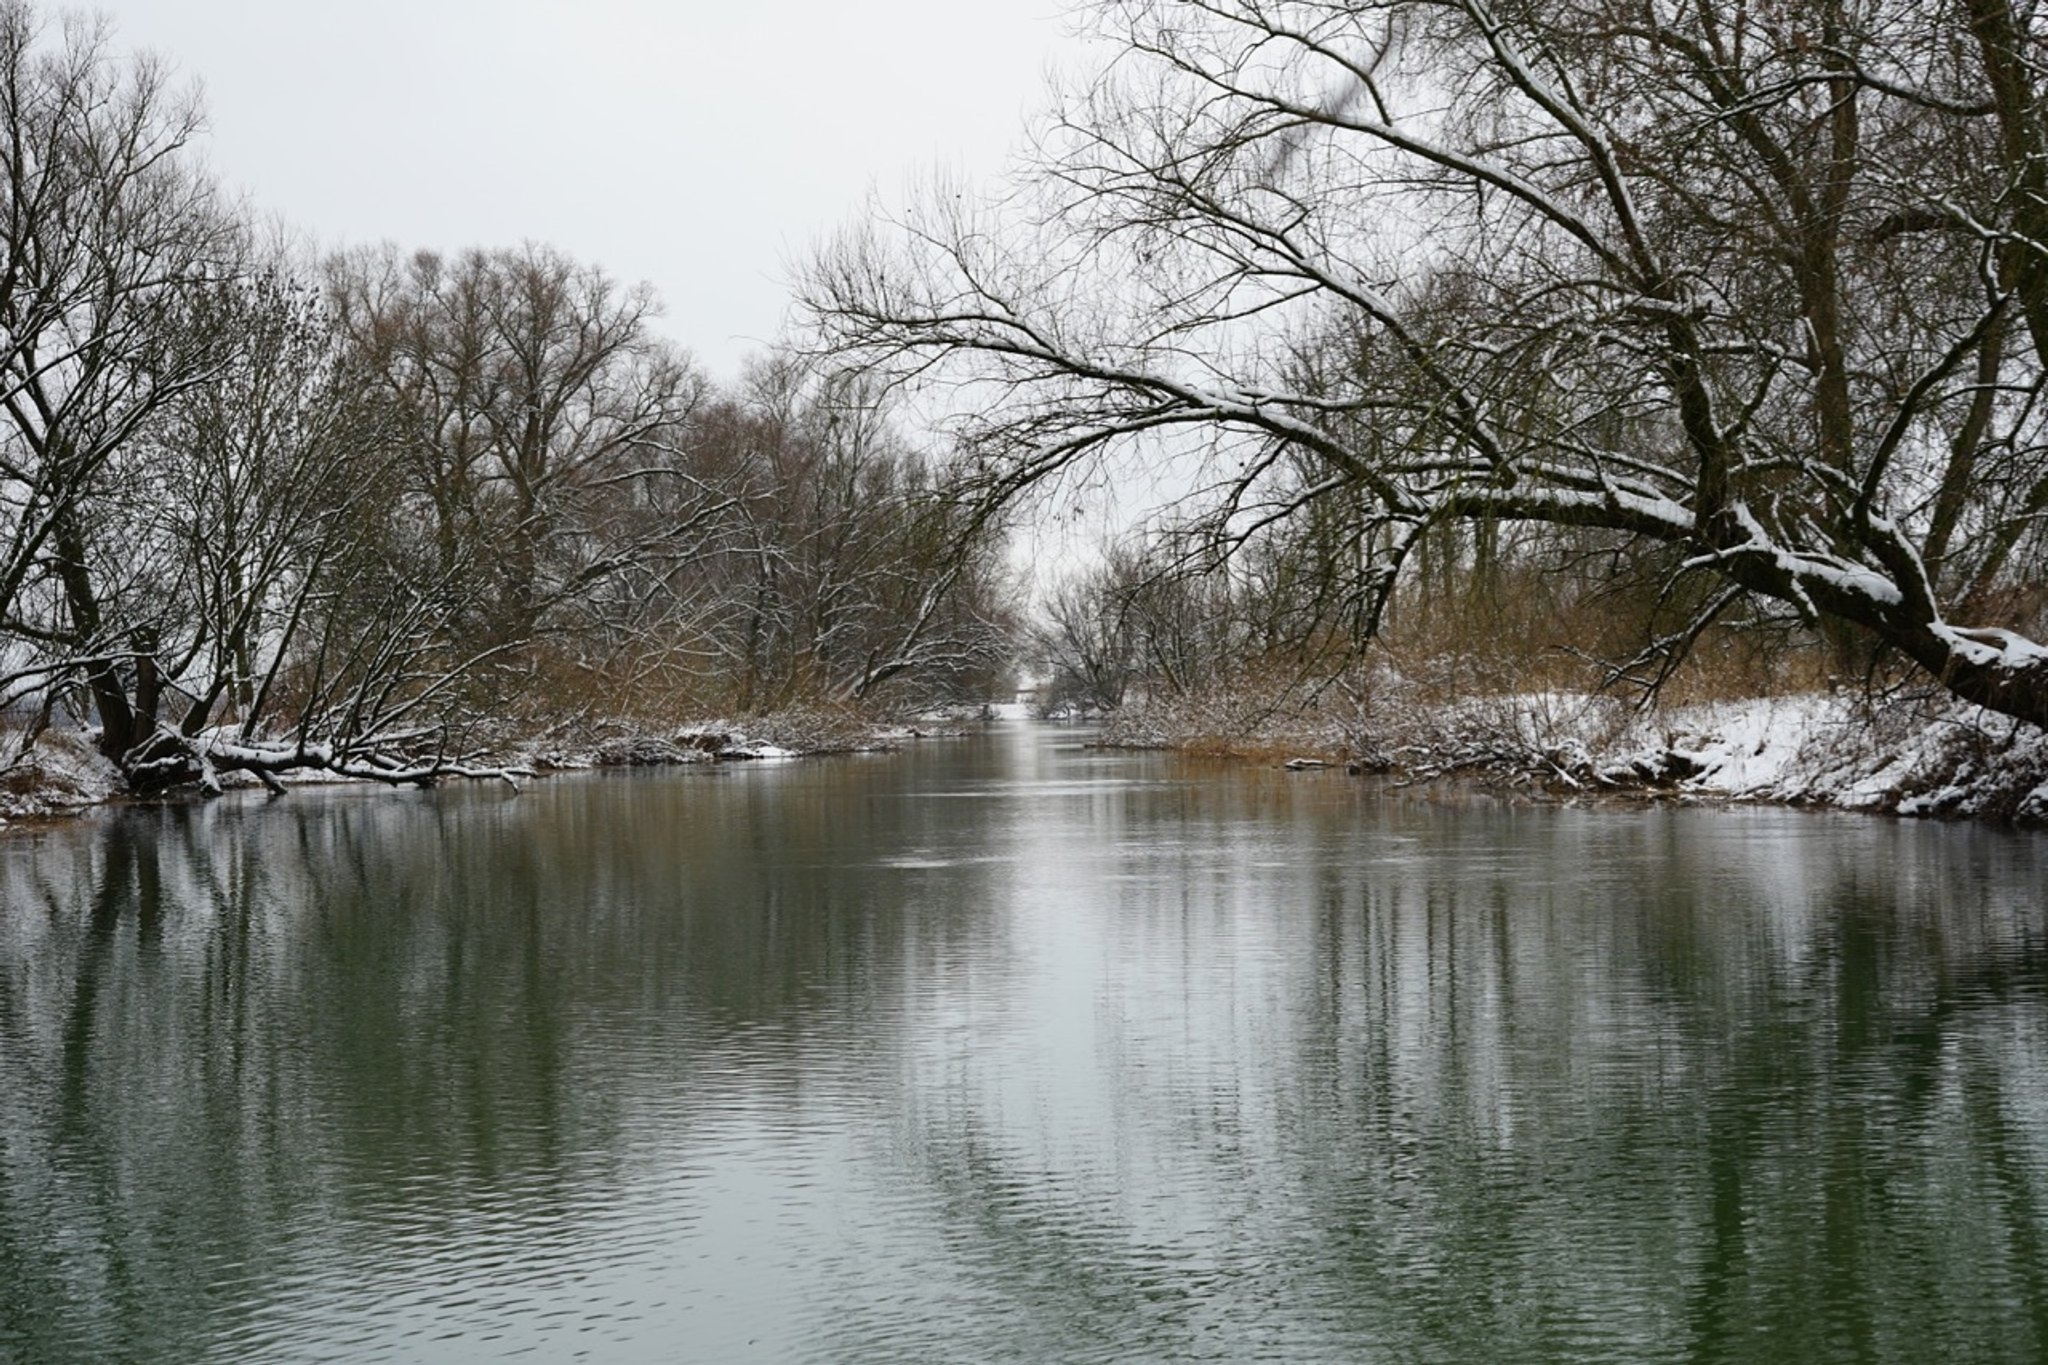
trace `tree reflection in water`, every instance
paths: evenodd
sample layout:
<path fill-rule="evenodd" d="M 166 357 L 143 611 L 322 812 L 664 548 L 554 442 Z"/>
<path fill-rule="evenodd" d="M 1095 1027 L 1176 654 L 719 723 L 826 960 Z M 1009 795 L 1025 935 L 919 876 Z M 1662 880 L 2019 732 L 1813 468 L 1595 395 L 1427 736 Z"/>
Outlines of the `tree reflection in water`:
<path fill-rule="evenodd" d="M 0 848 L 0 1358 L 483 1357 L 570 1341 L 612 1357 L 655 1358 L 682 1341 L 707 1358 L 1245 1359 L 2035 1359 L 2048 1347 L 2048 947 L 2038 839 L 1994 831 L 1741 811 L 1584 811 L 1429 805 L 1338 777 L 1204 769 L 1158 756 L 1090 756 L 1023 730 L 991 742 L 770 769 L 562 779 L 515 799 L 482 789 L 413 795 L 301 792 L 280 803 L 135 810 Z"/>

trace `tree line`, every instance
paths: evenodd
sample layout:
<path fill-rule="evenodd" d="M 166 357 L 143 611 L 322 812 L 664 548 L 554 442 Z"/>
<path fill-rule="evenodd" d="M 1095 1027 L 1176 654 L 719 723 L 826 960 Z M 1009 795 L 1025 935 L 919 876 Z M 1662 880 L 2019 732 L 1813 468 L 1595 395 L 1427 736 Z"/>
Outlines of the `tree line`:
<path fill-rule="evenodd" d="M 1005 640 L 998 522 L 937 496 L 932 461 L 891 423 L 880 390 L 850 375 L 771 355 L 731 387 L 718 387 L 655 329 L 657 299 L 547 245 L 448 253 L 364 247 L 319 257 L 292 247 L 223 193 L 194 156 L 202 111 L 155 58 L 120 56 L 104 23 L 46 24 L 26 0 L 5 0 L 0 10 L 0 705 L 13 723 L 6 762 L 20 763 L 57 720 L 83 722 L 135 791 L 308 768 L 402 783 L 490 769 L 480 755 L 509 737 L 581 715 L 660 716 L 691 707 L 758 710 L 815 700 L 923 702 L 984 691 Z"/>
<path fill-rule="evenodd" d="M 1798 631 L 1839 656 L 1904 671 L 2005 716 L 2048 725 L 2048 538 L 2048 16 L 2031 0 L 1104 0 L 1086 13 L 1119 54 L 1102 73 L 1064 92 L 1031 167 L 999 205 L 946 193 L 848 235 L 813 264 L 802 290 L 825 347 L 846 361 L 959 391 L 963 474 L 992 506 L 1118 461 L 1175 462 L 1189 492 L 1151 557 L 1205 575 L 1252 550 L 1290 564 L 1302 640 L 1372 638 L 1403 612 L 1426 633 L 1434 564 L 1460 578 L 1564 569 L 1583 595 L 1615 589 L 1635 642 L 1604 652 L 1605 677 L 1655 687 L 1702 641 L 1730 631 Z"/>

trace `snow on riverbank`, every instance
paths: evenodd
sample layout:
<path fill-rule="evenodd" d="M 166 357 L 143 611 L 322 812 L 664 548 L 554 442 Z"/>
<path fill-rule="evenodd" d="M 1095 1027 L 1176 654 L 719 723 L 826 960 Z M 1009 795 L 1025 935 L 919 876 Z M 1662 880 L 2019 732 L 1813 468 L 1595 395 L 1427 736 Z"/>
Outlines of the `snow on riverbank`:
<path fill-rule="evenodd" d="M 1928 699 L 1873 708 L 1840 696 L 1797 696 L 1691 706 L 1630 726 L 1612 760 L 1594 767 L 1594 778 L 1625 785 L 1649 772 L 1678 790 L 1726 797 L 1888 812 L 1904 815 L 1980 816 L 2038 822 L 2048 819 L 2048 734 L 1964 704 Z"/>
<path fill-rule="evenodd" d="M 886 723 L 852 710 L 800 707 L 740 720 L 712 719 L 670 728 L 627 719 L 616 719 L 582 725 L 573 733 L 509 746 L 519 763 L 539 771 L 751 760 L 773 760 L 832 754 L 885 751 L 915 739 L 962 733 L 956 718 L 933 717 L 916 724 Z"/>
<path fill-rule="evenodd" d="M 1787 695 L 1637 711 L 1615 698 L 1569 693 L 1522 693 L 1430 705 L 1393 697 L 1358 697 L 1289 717 L 1247 715 L 1243 703 L 1214 700 L 1136 708 L 1111 718 L 1102 732 L 1105 743 L 1277 757 L 1325 757 L 1414 780 L 1461 774 L 1572 796 L 1605 793 L 1811 805 L 1918 816 L 1963 816 L 2048 824 L 2048 734 L 1938 695 L 1899 696 L 1877 702 L 1841 694 Z"/>
<path fill-rule="evenodd" d="M 949 733 L 943 726 L 882 726 L 848 711 L 797 709 L 742 721 L 712 720 L 669 728 L 620 719 L 589 723 L 544 738 L 513 741 L 495 746 L 489 760 L 512 771 L 540 774 L 600 768 L 788 760 L 812 755 L 885 750 L 930 734 Z M 64 816 L 118 799 L 125 792 L 120 772 L 93 748 L 88 733 L 54 729 L 44 732 L 24 760 L 0 772 L 0 823 Z M 312 769 L 280 775 L 286 785 L 357 781 L 331 772 Z M 255 778 L 228 773 L 228 785 L 255 785 Z"/>
<path fill-rule="evenodd" d="M 0 773 L 0 825 L 22 820 L 62 816 L 107 802 L 122 789 L 121 773 L 89 744 L 83 735 L 61 731 L 46 731 L 26 756 Z M 8 754 L 15 748 L 8 743 Z"/>
<path fill-rule="evenodd" d="M 2048 825 L 2048 734 L 1937 695 L 1900 695 L 1877 703 L 1845 694 L 1798 694 L 1637 711 L 1614 698 L 1562 692 L 1519 693 L 1428 705 L 1390 690 L 1280 716 L 1269 701 L 1238 696 L 1180 699 L 1125 709 L 1104 723 L 1103 743 L 1245 755 L 1305 768 L 1331 761 L 1412 781 L 1463 774 L 1566 797 L 1609 794 L 1782 803 L 1922 816 L 1976 817 Z M 536 772 L 734 761 L 786 760 L 808 755 L 885 750 L 927 735 L 961 733 L 956 720 L 885 728 L 847 712 L 799 710 L 761 718 L 654 728 L 616 720 L 581 728 L 577 735 L 506 745 L 505 761 Z M 0 775 L 0 823 L 73 813 L 118 798 L 121 775 L 79 734 L 54 730 L 43 735 L 27 759 Z"/>
<path fill-rule="evenodd" d="M 629 721 L 612 721 L 584 727 L 576 735 L 517 745 L 514 751 L 527 766 L 542 772 L 609 767 L 661 766 L 713 762 L 784 760 L 822 754 L 875 751 L 889 748 L 915 732 L 890 730 L 848 713 L 799 710 L 739 721 L 716 719 L 671 728 L 642 726 Z"/>

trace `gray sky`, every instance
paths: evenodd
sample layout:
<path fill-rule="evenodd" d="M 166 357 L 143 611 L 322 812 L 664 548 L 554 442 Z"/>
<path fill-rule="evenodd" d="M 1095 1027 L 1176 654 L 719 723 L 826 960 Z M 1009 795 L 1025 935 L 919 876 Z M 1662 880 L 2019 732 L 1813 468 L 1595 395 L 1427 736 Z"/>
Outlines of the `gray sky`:
<path fill-rule="evenodd" d="M 992 175 L 1038 105 L 1047 66 L 1078 57 L 1056 0 L 440 0 L 99 0 L 122 46 L 153 48 L 202 85 L 210 115 L 209 159 L 257 207 L 331 245 L 389 239 L 409 248 L 549 242 L 624 279 L 651 281 L 667 304 L 666 328 L 721 379 L 736 375 L 740 358 L 776 334 L 784 310 L 786 264 L 862 206 L 870 185 L 889 198 L 935 166 Z"/>

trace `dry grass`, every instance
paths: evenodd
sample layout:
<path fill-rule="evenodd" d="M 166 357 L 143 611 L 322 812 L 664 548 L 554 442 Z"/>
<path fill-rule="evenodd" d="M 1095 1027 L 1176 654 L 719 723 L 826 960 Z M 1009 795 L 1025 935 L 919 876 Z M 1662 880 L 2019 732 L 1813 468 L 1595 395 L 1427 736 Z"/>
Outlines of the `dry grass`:
<path fill-rule="evenodd" d="M 1642 573 L 1624 573 L 1608 582 L 1532 567 L 1497 569 L 1481 587 L 1469 582 L 1433 589 L 1412 587 L 1392 607 L 1371 651 L 1416 688 L 1418 698 L 1439 704 L 1490 693 L 1607 692 L 1634 702 L 1655 679 L 1660 700 L 1674 705 L 1820 690 L 1870 677 L 1887 683 L 1892 677 L 1872 667 L 1868 647 L 1847 649 L 1796 623 L 1716 624 L 1704 630 L 1666 674 L 1657 660 L 1620 668 L 1640 655 L 1650 640 L 1675 632 L 1686 617 L 1681 603 L 1658 606 L 1657 589 Z"/>

